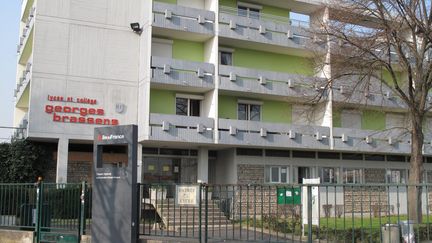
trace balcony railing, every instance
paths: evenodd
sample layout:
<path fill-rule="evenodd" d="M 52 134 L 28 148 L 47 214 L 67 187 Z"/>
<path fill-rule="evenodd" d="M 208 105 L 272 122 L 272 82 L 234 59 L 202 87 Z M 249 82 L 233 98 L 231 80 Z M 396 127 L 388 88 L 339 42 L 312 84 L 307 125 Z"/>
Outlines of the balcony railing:
<path fill-rule="evenodd" d="M 215 16 L 214 12 L 209 11 L 200 9 L 185 7 L 172 4 L 163 3 L 154 1 L 153 4 L 153 13 L 154 17 L 153 22 L 153 26 L 157 27 L 198 33 L 210 35 L 214 35 L 214 26 Z"/>
<path fill-rule="evenodd" d="M 36 10 L 35 6 L 31 7 L 28 18 L 26 19 L 24 28 L 23 28 L 21 36 L 17 45 L 17 53 L 21 55 L 26 45 L 30 35 L 31 35 L 33 29 Z"/>
<path fill-rule="evenodd" d="M 18 101 L 29 84 L 31 80 L 32 74 L 31 72 L 32 68 L 32 63 L 30 62 L 28 62 L 25 67 L 25 68 L 22 72 L 22 74 L 18 81 L 17 85 L 14 91 L 14 96 Z"/>
<path fill-rule="evenodd" d="M 236 8 L 232 8 L 224 6 L 220 7 L 219 20 L 219 32 L 221 36 L 230 38 L 239 39 L 263 43 L 295 48 L 304 48 L 304 46 L 309 44 L 314 38 L 306 31 L 306 23 L 299 21 L 292 21 L 288 18 L 286 18 L 264 14 L 260 14 L 258 18 L 251 18 L 243 16 L 239 16 Z"/>
<path fill-rule="evenodd" d="M 196 62 L 153 56 L 152 55 L 151 67 L 152 71 L 152 75 L 151 82 L 153 83 L 171 85 L 181 86 L 202 88 L 204 90 L 211 90 L 214 86 L 214 64 Z"/>
<path fill-rule="evenodd" d="M 330 131 L 329 127 L 324 127 L 308 125 L 298 125 L 252 121 L 235 120 L 227 119 L 219 119 L 219 144 L 242 145 L 278 147 L 282 147 L 310 149 L 329 149 Z"/>
<path fill-rule="evenodd" d="M 325 79 L 321 78 L 292 74 L 260 70 L 248 68 L 221 65 L 219 66 L 220 80 L 220 89 L 225 90 L 264 94 L 279 96 L 284 96 L 309 99 L 319 95 L 321 85 L 325 83 Z"/>
<path fill-rule="evenodd" d="M 205 117 L 200 117 L 186 116 L 174 115 L 151 113 L 150 115 L 150 119 L 151 139 L 154 140 L 176 142 L 208 143 L 213 143 L 214 121 L 213 119 Z"/>
<path fill-rule="evenodd" d="M 12 139 L 24 139 L 27 137 L 28 119 L 28 113 L 26 113 L 20 122 L 18 126 L 18 129 L 15 129 L 14 133 L 12 137 Z"/>
<path fill-rule="evenodd" d="M 391 129 L 378 131 L 349 128 L 333 128 L 334 148 L 338 150 L 365 152 L 376 152 L 399 153 L 410 153 L 411 149 L 410 139 L 411 139 L 410 135 L 406 129 Z"/>

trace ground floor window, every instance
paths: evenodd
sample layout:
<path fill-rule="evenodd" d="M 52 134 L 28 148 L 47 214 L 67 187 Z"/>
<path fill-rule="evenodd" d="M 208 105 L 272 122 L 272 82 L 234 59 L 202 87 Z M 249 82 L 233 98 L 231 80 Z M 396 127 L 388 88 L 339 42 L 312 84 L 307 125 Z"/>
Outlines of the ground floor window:
<path fill-rule="evenodd" d="M 268 166 L 270 167 L 266 168 L 266 182 L 271 183 L 288 183 L 289 181 L 289 167 L 285 166 Z"/>
<path fill-rule="evenodd" d="M 362 183 L 363 174 L 363 170 L 362 169 L 354 168 L 344 168 L 343 173 L 343 183 L 350 184 L 355 184 Z"/>
<path fill-rule="evenodd" d="M 338 181 L 337 179 L 339 175 L 339 170 L 338 168 L 328 167 L 324 167 L 320 169 L 321 182 L 324 183 L 337 183 Z"/>
<path fill-rule="evenodd" d="M 396 184 L 405 183 L 407 182 L 407 179 L 406 170 L 402 169 L 388 169 L 386 174 L 387 176 L 387 182 Z"/>

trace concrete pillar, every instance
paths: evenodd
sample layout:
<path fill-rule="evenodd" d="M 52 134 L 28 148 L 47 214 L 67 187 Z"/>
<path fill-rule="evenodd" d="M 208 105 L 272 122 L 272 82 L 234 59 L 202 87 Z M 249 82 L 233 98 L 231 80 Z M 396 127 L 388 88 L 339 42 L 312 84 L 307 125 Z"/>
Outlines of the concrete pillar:
<path fill-rule="evenodd" d="M 197 176 L 197 182 L 204 183 L 208 183 L 208 149 L 206 148 L 199 148 L 198 153 L 198 157 Z"/>
<path fill-rule="evenodd" d="M 142 150 L 143 146 L 142 144 L 138 144 L 137 153 L 137 183 L 142 183 L 142 171 L 143 167 L 142 154 Z"/>
<path fill-rule="evenodd" d="M 68 145 L 69 141 L 68 138 L 60 138 L 58 142 L 57 157 L 57 162 L 56 179 L 56 183 L 66 183 L 67 181 L 67 176 L 68 156 Z"/>

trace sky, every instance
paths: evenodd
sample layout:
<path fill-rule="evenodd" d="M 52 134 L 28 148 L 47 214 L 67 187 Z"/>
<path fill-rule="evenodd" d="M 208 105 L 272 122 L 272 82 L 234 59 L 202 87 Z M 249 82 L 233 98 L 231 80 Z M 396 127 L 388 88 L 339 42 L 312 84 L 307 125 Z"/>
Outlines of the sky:
<path fill-rule="evenodd" d="M 20 13 L 21 9 L 21 0 L 2 0 L 0 4 L 0 126 L 12 126 L 13 118 L 13 111 L 14 101 L 13 92 L 15 85 L 16 67 L 17 57 L 16 46 L 18 41 Z M 13 130 L 9 129 L 0 129 L 0 142 L 10 139 Z"/>

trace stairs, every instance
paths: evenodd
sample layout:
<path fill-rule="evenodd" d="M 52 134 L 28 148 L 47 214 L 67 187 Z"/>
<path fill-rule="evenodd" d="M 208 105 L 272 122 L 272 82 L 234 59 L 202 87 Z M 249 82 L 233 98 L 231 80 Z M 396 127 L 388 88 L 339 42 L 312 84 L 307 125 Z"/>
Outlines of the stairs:
<path fill-rule="evenodd" d="M 152 204 L 161 218 L 165 228 L 168 230 L 178 231 L 189 230 L 198 230 L 200 223 L 200 218 L 199 207 L 189 206 L 182 206 L 180 207 L 176 205 L 174 199 L 171 198 L 167 199 L 154 201 Z M 231 223 L 220 209 L 216 201 L 212 200 L 208 200 L 207 217 L 208 227 L 226 227 L 231 224 Z M 204 227 L 206 216 L 205 202 L 202 202 L 201 207 L 201 221 L 202 227 Z"/>

